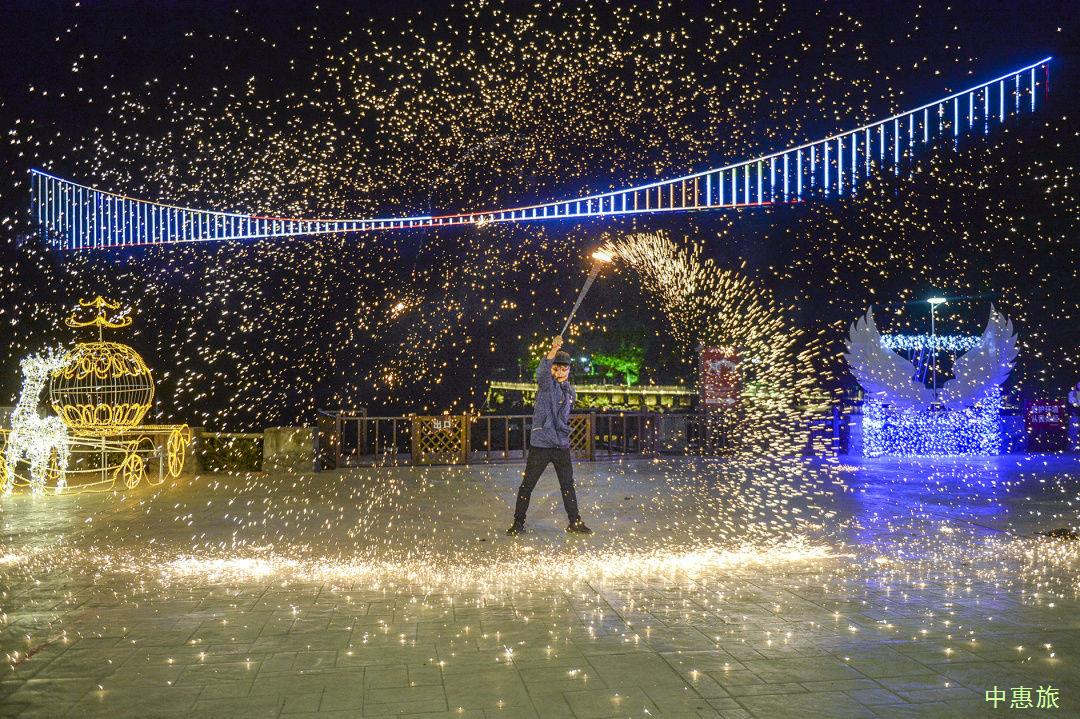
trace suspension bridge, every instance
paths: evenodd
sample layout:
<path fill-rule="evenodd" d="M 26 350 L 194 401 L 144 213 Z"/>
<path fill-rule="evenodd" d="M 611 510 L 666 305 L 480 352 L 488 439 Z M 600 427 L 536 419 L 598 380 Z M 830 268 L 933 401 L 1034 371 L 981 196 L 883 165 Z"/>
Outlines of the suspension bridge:
<path fill-rule="evenodd" d="M 871 174 L 891 171 L 896 174 L 919 152 L 944 138 L 959 139 L 964 133 L 985 132 L 1025 112 L 1035 112 L 1038 96 L 1048 94 L 1050 56 L 983 83 L 865 125 L 778 152 L 687 175 L 583 197 L 503 209 L 454 214 L 360 219 L 314 219 L 279 217 L 203 210 L 154 202 L 96 189 L 37 169 L 31 170 L 31 212 L 38 228 L 54 246 L 64 250 L 100 249 L 193 242 L 221 241 L 513 222 L 529 222 L 656 213 L 755 207 L 842 196 Z"/>

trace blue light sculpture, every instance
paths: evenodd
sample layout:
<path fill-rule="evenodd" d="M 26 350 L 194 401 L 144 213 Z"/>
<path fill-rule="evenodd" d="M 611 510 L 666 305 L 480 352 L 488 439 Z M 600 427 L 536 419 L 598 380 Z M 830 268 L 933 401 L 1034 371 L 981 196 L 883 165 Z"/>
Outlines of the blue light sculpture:
<path fill-rule="evenodd" d="M 927 346 L 916 346 L 909 335 L 901 339 L 884 337 L 877 330 L 872 311 L 851 326 L 845 359 L 852 373 L 865 392 L 861 421 L 863 452 L 868 457 L 891 456 L 983 455 L 998 454 L 1001 446 L 1001 386 L 1008 377 L 1017 354 L 1017 340 L 1010 321 L 992 307 L 990 317 L 982 336 L 967 343 L 955 337 L 939 343 L 937 334 L 932 335 Z M 926 364 L 919 367 L 895 352 L 894 348 L 917 350 L 923 358 L 943 345 L 952 348 L 966 347 L 953 362 L 953 378 L 937 384 L 935 375 L 934 389 L 926 388 Z"/>

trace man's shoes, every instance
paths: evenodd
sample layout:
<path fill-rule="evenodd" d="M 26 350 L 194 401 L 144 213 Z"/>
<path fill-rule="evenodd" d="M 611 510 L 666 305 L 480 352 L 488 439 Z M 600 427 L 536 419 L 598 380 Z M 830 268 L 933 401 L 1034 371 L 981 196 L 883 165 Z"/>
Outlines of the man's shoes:
<path fill-rule="evenodd" d="M 589 528 L 580 520 L 577 520 L 570 523 L 567 528 L 567 533 L 572 533 L 586 535 L 594 532 Z"/>
<path fill-rule="evenodd" d="M 525 527 L 523 524 L 515 522 L 511 527 L 506 530 L 506 534 L 510 536 L 517 536 L 525 533 L 526 531 Z"/>

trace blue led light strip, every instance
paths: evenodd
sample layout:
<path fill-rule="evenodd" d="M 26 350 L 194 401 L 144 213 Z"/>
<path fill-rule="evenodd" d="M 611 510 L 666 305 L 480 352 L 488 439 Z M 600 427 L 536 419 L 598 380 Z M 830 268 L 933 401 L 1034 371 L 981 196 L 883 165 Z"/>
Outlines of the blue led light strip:
<path fill-rule="evenodd" d="M 929 145 L 928 111 L 932 108 L 943 119 L 948 102 L 953 104 L 951 136 L 960 134 L 959 99 L 968 98 L 968 130 L 971 130 L 974 95 L 983 92 L 985 122 L 1005 122 L 1005 93 L 1015 94 L 1014 106 L 1019 113 L 1021 94 L 1028 93 L 1031 110 L 1035 109 L 1038 67 L 1044 68 L 1043 83 L 1048 82 L 1050 56 L 989 81 L 901 113 L 815 141 L 767 155 L 684 176 L 580 198 L 512 208 L 446 215 L 361 219 L 313 219 L 273 217 L 193 209 L 136 199 L 75 183 L 37 169 L 31 170 L 31 213 L 40 231 L 61 249 L 85 249 L 341 233 L 641 214 L 646 213 L 733 208 L 800 202 L 807 197 L 827 197 L 844 192 L 843 137 L 850 137 L 851 190 L 859 178 L 856 169 L 856 133 L 865 133 L 866 176 L 885 165 L 886 134 L 893 144 L 893 173 L 900 173 L 902 134 L 906 134 L 904 160 L 911 159 L 917 147 L 913 132 L 916 121 L 922 122 L 923 147 Z M 879 164 L 870 165 L 870 139 L 873 128 L 879 133 Z M 989 112 L 990 92 L 999 93 L 996 117 Z M 730 197 L 725 196 L 726 173 L 730 173 Z M 939 120 L 937 135 L 947 134 L 946 126 Z M 743 188 L 740 196 L 737 180 L 741 172 Z M 756 199 L 751 192 L 751 174 L 754 178 Z M 794 196 L 788 194 L 793 180 L 796 188 Z M 828 152 L 831 143 L 836 142 L 836 153 Z M 801 161 L 807 149 L 810 162 Z M 766 179 L 764 169 L 767 162 L 770 170 Z M 906 119 L 907 133 L 900 130 Z M 804 184 L 812 189 L 804 195 Z"/>

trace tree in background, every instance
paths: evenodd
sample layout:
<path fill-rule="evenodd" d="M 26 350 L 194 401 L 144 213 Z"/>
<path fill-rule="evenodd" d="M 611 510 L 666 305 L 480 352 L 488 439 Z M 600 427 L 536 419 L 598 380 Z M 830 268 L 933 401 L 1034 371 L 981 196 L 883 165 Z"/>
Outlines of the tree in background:
<path fill-rule="evenodd" d="M 647 331 L 641 328 L 640 318 L 626 318 L 599 322 L 587 321 L 572 324 L 567 334 L 567 348 L 576 359 L 580 357 L 582 364 L 574 363 L 575 372 L 586 371 L 586 376 L 577 375 L 579 380 L 587 382 L 597 376 L 612 378 L 622 378 L 626 385 L 635 385 L 641 380 L 646 356 L 650 346 L 663 352 L 663 346 L 651 341 Z M 550 342 L 550 336 L 536 331 L 520 338 L 522 351 L 518 359 L 518 366 L 523 379 L 530 380 L 534 374 L 540 358 L 545 352 Z M 649 368 L 653 368 L 657 358 L 650 355 Z"/>
<path fill-rule="evenodd" d="M 530 378 L 534 376 L 541 357 L 545 354 L 546 346 L 550 345 L 551 337 L 546 337 L 539 333 L 534 333 L 526 343 L 524 355 L 519 362 L 523 369 L 523 378 Z"/>
<path fill-rule="evenodd" d="M 615 352 L 609 354 L 596 352 L 592 353 L 591 357 L 593 365 L 604 368 L 623 375 L 627 385 L 633 385 L 638 382 L 645 355 L 645 348 L 643 343 L 624 338 Z"/>

